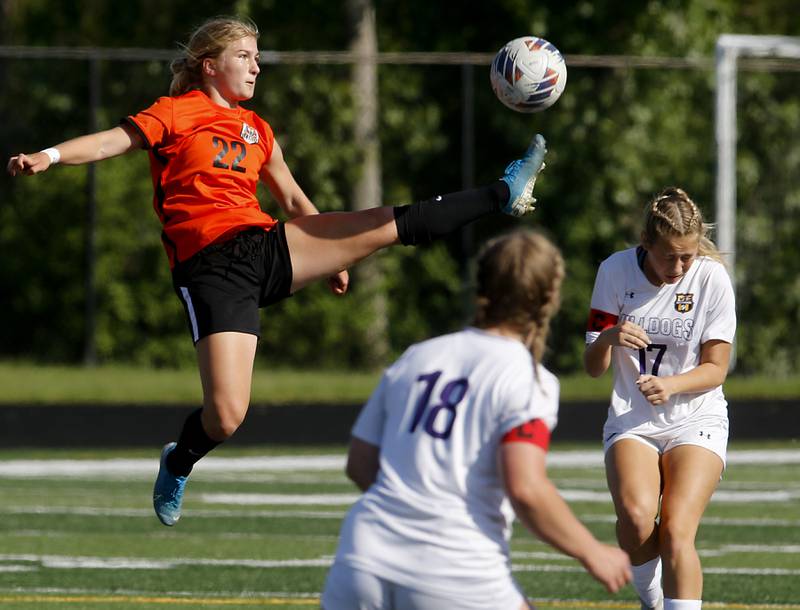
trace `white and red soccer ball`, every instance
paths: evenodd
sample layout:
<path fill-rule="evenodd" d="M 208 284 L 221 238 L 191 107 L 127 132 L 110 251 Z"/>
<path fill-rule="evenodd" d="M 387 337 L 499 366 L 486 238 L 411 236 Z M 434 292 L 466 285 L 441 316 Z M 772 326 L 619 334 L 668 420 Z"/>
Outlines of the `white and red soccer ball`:
<path fill-rule="evenodd" d="M 564 90 L 567 78 L 567 70 L 563 56 L 553 44 L 541 38 L 530 36 L 524 36 L 511 41 L 499 50 L 491 64 L 490 77 L 492 87 L 499 100 L 505 105 L 515 111 L 529 113 L 544 110 L 556 102 Z"/>

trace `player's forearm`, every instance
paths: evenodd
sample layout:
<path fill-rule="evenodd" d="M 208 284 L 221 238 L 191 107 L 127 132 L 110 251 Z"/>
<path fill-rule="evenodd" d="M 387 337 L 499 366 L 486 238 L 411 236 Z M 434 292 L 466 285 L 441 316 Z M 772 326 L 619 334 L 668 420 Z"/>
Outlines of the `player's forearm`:
<path fill-rule="evenodd" d="M 121 154 L 130 150 L 132 143 L 121 128 L 103 131 L 78 137 L 55 145 L 60 154 L 60 163 L 70 165 L 78 165 L 102 160 Z"/>
<path fill-rule="evenodd" d="M 548 481 L 542 485 L 528 498 L 512 499 L 516 514 L 520 519 L 537 537 L 562 552 L 583 562 L 585 558 L 598 543 L 589 530 L 579 521 L 553 485 Z"/>
<path fill-rule="evenodd" d="M 296 218 L 311 215 L 318 214 L 319 210 L 314 205 L 307 196 L 301 192 L 287 199 L 284 205 L 282 206 L 286 214 L 291 218 Z"/>
<path fill-rule="evenodd" d="M 266 184 L 274 198 L 284 213 L 290 218 L 296 218 L 310 215 L 319 214 L 318 210 L 294 179 L 288 167 L 280 156 L 273 153 L 273 157 L 267 165 L 263 167 L 259 177 Z"/>
<path fill-rule="evenodd" d="M 587 345 L 584 354 L 584 367 L 586 372 L 593 377 L 598 377 L 607 371 L 611 363 L 612 346 L 604 344 L 599 336 L 598 339 L 592 343 Z"/>
<path fill-rule="evenodd" d="M 710 362 L 706 362 L 685 373 L 667 378 L 671 394 L 698 392 L 702 392 L 710 390 L 719 386 L 724 382 L 727 376 L 727 367 L 722 367 L 715 363 Z"/>

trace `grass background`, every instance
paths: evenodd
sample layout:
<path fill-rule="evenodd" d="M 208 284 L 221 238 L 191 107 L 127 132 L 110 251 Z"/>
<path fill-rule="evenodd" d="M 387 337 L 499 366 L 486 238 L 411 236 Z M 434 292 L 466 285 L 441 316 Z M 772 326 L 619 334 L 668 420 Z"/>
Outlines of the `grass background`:
<path fill-rule="evenodd" d="M 5 362 L 0 364 L 0 404 L 29 404 L 38 403 L 73 404 L 80 403 L 197 404 L 202 399 L 198 372 L 194 369 L 176 370 L 151 369 L 121 366 L 102 366 L 93 368 L 52 366 Z M 280 370 L 257 370 L 253 377 L 252 402 L 256 404 L 279 403 L 359 403 L 367 398 L 379 380 L 380 371 Z M 783 399 L 800 397 L 800 375 L 782 378 L 738 376 L 734 371 L 723 386 L 728 399 Z M 582 374 L 561 377 L 561 400 L 607 400 L 611 391 L 611 376 L 609 372 L 597 380 Z"/>

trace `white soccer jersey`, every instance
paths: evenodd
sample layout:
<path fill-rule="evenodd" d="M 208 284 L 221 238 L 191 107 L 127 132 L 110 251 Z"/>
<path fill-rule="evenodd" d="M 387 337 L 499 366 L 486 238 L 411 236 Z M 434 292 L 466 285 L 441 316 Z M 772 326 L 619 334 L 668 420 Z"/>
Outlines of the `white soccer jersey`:
<path fill-rule="evenodd" d="M 640 374 L 667 376 L 684 373 L 698 366 L 702 344 L 713 339 L 733 343 L 736 325 L 734 295 L 730 279 L 723 265 L 712 258 L 701 256 L 694 261 L 689 270 L 677 283 L 654 286 L 646 277 L 637 259 L 637 247 L 614 253 L 602 263 L 598 271 L 591 302 L 591 310 L 586 336 L 587 345 L 596 340 L 602 330 L 627 319 L 644 328 L 652 342 L 646 349 L 612 347 L 614 385 L 609 412 L 609 423 L 613 423 L 616 429 L 653 432 L 667 428 L 698 415 L 727 415 L 727 406 L 721 386 L 705 392 L 679 394 L 672 396 L 666 404 L 654 406 L 648 402 L 635 383 Z"/>
<path fill-rule="evenodd" d="M 514 513 L 506 497 L 498 470 L 497 453 L 502 436 L 524 422 L 541 418 L 551 429 L 556 423 L 559 390 L 557 378 L 539 365 L 536 379 L 531 355 L 519 341 L 470 328 L 413 345 L 388 369 L 354 425 L 353 436 L 380 447 L 380 469 L 376 481 L 349 512 L 343 525 L 336 559 L 395 583 L 421 591 L 446 596 L 469 594 L 479 608 L 488 608 L 495 591 L 506 591 L 511 577 L 508 541 Z"/>

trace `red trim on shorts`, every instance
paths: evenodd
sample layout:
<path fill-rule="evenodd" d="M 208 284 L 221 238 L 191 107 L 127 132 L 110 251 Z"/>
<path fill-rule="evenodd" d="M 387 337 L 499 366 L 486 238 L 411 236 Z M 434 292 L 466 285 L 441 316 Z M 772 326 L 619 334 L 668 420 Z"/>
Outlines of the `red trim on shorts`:
<path fill-rule="evenodd" d="M 587 325 L 587 332 L 601 332 L 608 328 L 615 326 L 619 320 L 619 316 L 610 313 L 595 309 L 591 309 Z"/>
<path fill-rule="evenodd" d="M 533 419 L 514 428 L 505 434 L 501 440 L 501 444 L 513 442 L 526 442 L 540 447 L 545 451 L 549 449 L 550 436 L 550 432 L 545 423 L 540 419 Z"/>

